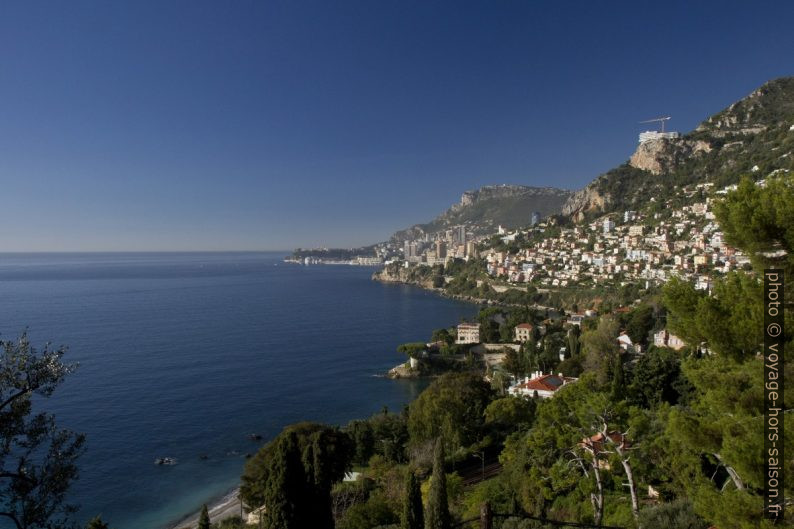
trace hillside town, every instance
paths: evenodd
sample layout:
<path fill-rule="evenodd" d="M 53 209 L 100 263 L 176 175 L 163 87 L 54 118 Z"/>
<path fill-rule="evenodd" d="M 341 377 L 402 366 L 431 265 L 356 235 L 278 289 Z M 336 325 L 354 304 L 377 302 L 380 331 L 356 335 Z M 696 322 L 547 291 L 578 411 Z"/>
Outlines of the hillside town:
<path fill-rule="evenodd" d="M 673 210 L 672 200 L 663 203 L 662 212 L 650 214 L 631 211 L 606 216 L 582 226 L 558 229 L 558 236 L 545 238 L 516 252 L 488 250 L 484 254 L 488 275 L 512 283 L 535 283 L 544 287 L 586 286 L 594 284 L 640 282 L 660 284 L 675 276 L 693 281 L 698 289 L 710 290 L 714 276 L 749 265 L 749 258 L 726 244 L 711 208 L 714 198 L 710 196 Z M 502 242 L 509 243 L 520 237 L 529 238 L 536 234 L 541 236 L 552 227 L 550 222 L 543 222 L 527 231 L 518 231 L 502 236 Z M 706 183 L 683 189 L 681 193 L 690 201 L 707 193 L 712 184 Z M 729 189 L 723 189 L 714 194 L 724 194 Z"/>

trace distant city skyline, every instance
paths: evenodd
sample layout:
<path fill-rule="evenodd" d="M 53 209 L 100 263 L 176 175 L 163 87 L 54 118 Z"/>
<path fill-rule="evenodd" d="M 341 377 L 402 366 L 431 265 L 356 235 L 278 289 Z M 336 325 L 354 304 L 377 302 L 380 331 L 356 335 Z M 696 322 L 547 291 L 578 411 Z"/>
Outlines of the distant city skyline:
<path fill-rule="evenodd" d="M 290 250 L 296 247 L 353 247 L 382 241 L 398 229 L 429 220 L 457 201 L 464 191 L 499 183 L 579 189 L 603 172 L 626 161 L 636 147 L 638 133 L 655 126 L 638 122 L 669 115 L 666 130 L 685 132 L 770 79 L 794 74 L 790 59 L 794 37 L 789 27 L 794 5 L 768 2 L 629 3 L 541 2 L 447 2 L 363 1 L 335 2 L 7 2 L 0 9 L 0 251 L 107 251 Z"/>

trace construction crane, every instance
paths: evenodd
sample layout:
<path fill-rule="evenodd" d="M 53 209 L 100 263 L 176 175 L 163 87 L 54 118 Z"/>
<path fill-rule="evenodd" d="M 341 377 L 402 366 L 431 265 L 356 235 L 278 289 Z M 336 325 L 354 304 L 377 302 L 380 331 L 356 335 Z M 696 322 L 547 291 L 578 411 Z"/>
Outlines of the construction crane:
<path fill-rule="evenodd" d="M 665 125 L 665 121 L 669 120 L 672 118 L 668 116 L 669 117 L 663 117 L 641 121 L 638 123 L 643 123 L 660 122 L 661 126 L 661 132 L 664 133 Z"/>

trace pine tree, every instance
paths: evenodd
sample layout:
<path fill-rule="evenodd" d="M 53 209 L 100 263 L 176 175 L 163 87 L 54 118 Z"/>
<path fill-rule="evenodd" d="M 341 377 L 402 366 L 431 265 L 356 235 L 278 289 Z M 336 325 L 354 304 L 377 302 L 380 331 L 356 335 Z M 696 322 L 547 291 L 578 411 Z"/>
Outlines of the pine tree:
<path fill-rule="evenodd" d="M 450 529 L 451 525 L 451 519 L 448 506 L 446 479 L 446 475 L 444 469 L 444 449 L 442 440 L 437 438 L 435 445 L 433 471 L 432 476 L 425 519 L 425 529 Z"/>
<path fill-rule="evenodd" d="M 424 525 L 423 507 L 420 486 L 415 474 L 411 469 L 406 480 L 403 504 L 403 514 L 401 522 L 401 529 L 423 529 Z"/>
<path fill-rule="evenodd" d="M 208 505 L 204 504 L 201 511 L 198 524 L 198 529 L 210 529 L 210 520 L 208 512 L 207 506 Z"/>

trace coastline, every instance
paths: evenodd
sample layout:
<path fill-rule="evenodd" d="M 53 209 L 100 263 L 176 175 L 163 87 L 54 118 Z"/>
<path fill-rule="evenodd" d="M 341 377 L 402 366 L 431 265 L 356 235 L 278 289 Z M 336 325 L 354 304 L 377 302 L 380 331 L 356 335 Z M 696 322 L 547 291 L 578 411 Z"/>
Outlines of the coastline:
<path fill-rule="evenodd" d="M 223 520 L 240 514 L 241 510 L 241 504 L 239 498 L 240 487 L 235 487 L 227 492 L 219 498 L 207 505 L 211 523 L 217 523 Z M 166 529 L 192 529 L 197 526 L 200 515 L 201 509 L 185 516 L 176 521 L 166 525 Z"/>
<path fill-rule="evenodd" d="M 241 503 L 239 499 L 239 485 L 228 490 L 224 493 L 211 499 L 207 504 L 208 511 L 211 523 L 215 524 L 235 516 L 240 516 L 241 510 Z M 466 302 L 476 305 L 493 303 L 491 300 L 473 298 L 468 296 L 450 295 L 441 288 L 435 288 L 413 282 L 406 282 L 386 281 L 372 277 L 370 278 L 385 284 L 402 284 L 419 288 L 437 295 L 442 298 Z M 201 511 L 201 504 L 193 511 L 172 520 L 161 526 L 165 529 L 193 529 L 197 527 Z M 372 376 L 394 380 L 426 378 L 430 379 L 437 378 L 439 374 L 423 375 L 393 376 L 393 371 L 405 363 L 396 366 L 384 372 Z M 249 513 L 249 509 L 243 509 L 243 521 Z M 341 265 L 346 263 L 323 263 Z M 365 267 L 365 265 L 352 265 Z"/>

